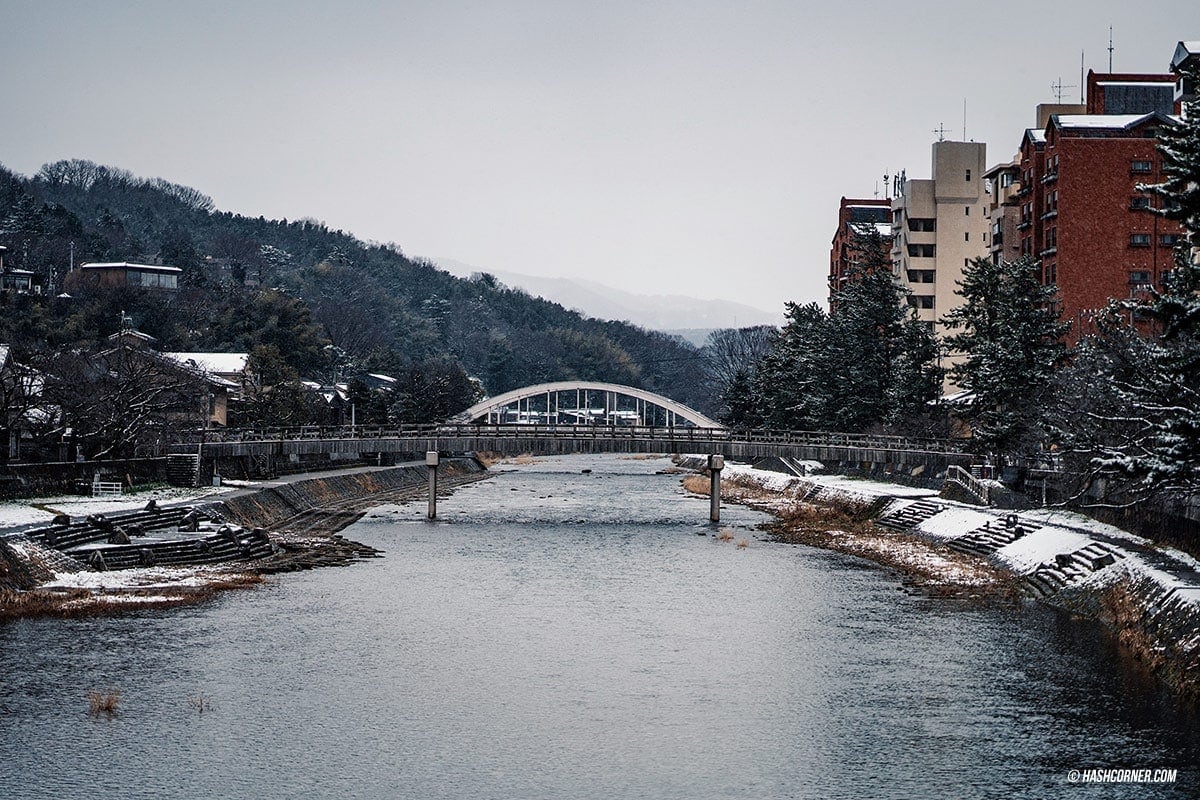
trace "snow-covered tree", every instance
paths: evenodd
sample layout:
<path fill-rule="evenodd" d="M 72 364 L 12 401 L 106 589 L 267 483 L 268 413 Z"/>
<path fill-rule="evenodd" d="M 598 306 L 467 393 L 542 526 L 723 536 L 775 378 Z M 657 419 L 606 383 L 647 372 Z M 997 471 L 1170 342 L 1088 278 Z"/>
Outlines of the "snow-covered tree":
<path fill-rule="evenodd" d="M 1124 321 L 1133 301 L 1111 305 L 1096 335 L 1085 341 L 1075 362 L 1061 377 L 1060 403 L 1054 418 L 1066 456 L 1083 478 L 1077 492 L 1099 495 L 1099 502 L 1128 505 L 1151 496 L 1185 496 L 1200 490 L 1200 274 L 1196 246 L 1200 244 L 1200 103 L 1192 101 L 1182 122 L 1164 126 L 1159 132 L 1165 181 L 1143 189 L 1161 198 L 1160 214 L 1179 221 L 1186 232 L 1175 251 L 1175 265 L 1148 304 L 1136 306 L 1136 313 L 1151 324 L 1151 333 L 1145 337 Z M 1104 479 L 1104 492 L 1096 491 L 1095 480 Z"/>
<path fill-rule="evenodd" d="M 1040 284 L 1036 263 L 1026 258 L 1011 262 L 994 263 L 989 257 L 971 260 L 956 291 L 965 301 L 942 319 L 954 333 L 946 339 L 948 351 L 963 354 L 963 359 L 950 368 L 950 376 L 967 393 L 963 408 L 972 431 L 976 450 L 1001 455 L 1019 455 L 1038 447 L 1038 421 L 1056 368 L 1066 352 L 1060 340 L 1067 327 L 1058 318 L 1055 287 Z"/>

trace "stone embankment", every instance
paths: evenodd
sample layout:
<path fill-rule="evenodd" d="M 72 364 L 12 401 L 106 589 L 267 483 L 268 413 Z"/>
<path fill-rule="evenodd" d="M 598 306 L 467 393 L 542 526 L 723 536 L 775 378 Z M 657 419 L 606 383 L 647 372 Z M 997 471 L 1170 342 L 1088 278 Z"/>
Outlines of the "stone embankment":
<path fill-rule="evenodd" d="M 724 496 L 734 502 L 744 502 L 772 512 L 780 519 L 774 531 L 781 540 L 810 544 L 860 555 L 902 571 L 913 582 L 934 593 L 970 597 L 988 595 L 1005 586 L 1028 601 L 1044 602 L 1105 623 L 1133 656 L 1185 696 L 1200 700 L 1200 562 L 1187 554 L 1077 514 L 1053 509 L 1003 511 L 949 501 L 933 491 L 838 476 L 812 475 L 801 478 L 728 464 L 721 483 Z"/>
<path fill-rule="evenodd" d="M 292 479 L 244 490 L 203 506 L 161 508 L 152 503 L 142 510 L 73 520 L 63 514 L 52 523 L 0 538 L 0 618 L 25 615 L 78 613 L 192 602 L 210 596 L 215 589 L 254 585 L 267 573 L 346 564 L 380 555 L 378 550 L 336 535 L 374 505 L 425 495 L 429 473 L 423 464 L 394 467 Z M 445 459 L 439 469 L 443 491 L 489 476 L 482 464 L 473 458 Z"/>

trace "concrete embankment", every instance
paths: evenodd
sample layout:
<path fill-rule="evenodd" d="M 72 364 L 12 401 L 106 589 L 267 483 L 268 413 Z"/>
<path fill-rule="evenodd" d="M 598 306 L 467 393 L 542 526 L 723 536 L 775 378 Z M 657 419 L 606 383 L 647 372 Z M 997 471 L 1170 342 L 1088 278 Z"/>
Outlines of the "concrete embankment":
<path fill-rule="evenodd" d="M 380 555 L 378 550 L 335 535 L 374 505 L 424 495 L 429 470 L 422 463 L 392 467 L 291 478 L 243 490 L 191 512 L 201 520 L 196 526 L 167 530 L 154 527 L 159 522 L 177 519 L 186 509 L 179 507 L 132 513 L 144 528 L 132 545 L 103 545 L 108 528 L 97 532 L 92 519 L 57 526 L 42 527 L 0 537 L 0 620 L 20 616 L 88 614 L 196 602 L 212 596 L 219 589 L 255 586 L 268 573 L 346 564 Z M 444 459 L 439 469 L 443 489 L 488 476 L 483 464 L 472 458 Z M 105 549 L 115 571 L 92 559 L 86 564 L 62 552 L 61 546 L 82 543 Z M 229 540 L 242 545 L 233 535 L 252 534 L 262 540 L 262 548 L 239 546 L 218 551 Z M 117 561 L 115 554 L 122 549 L 142 553 L 138 566 Z M 147 552 L 160 554 L 158 558 L 144 559 Z M 115 514 L 108 523 L 125 519 Z"/>
<path fill-rule="evenodd" d="M 979 580 L 972 565 L 1008 574 L 1022 596 L 1104 622 L 1131 654 L 1183 695 L 1200 700 L 1200 562 L 1189 555 L 1077 514 L 1051 509 L 1001 511 L 948 501 L 933 491 L 837 476 L 814 475 L 802 478 L 727 464 L 722 483 L 723 494 L 733 502 L 747 502 L 777 514 L 786 525 L 789 518 L 813 522 L 814 517 L 795 513 L 803 507 L 828 509 L 837 520 L 864 521 L 851 533 L 824 531 L 827 535 L 796 540 L 860 555 L 924 577 L 936 588 L 939 569 L 951 584 L 960 576 L 939 566 L 950 560 L 967 569 L 966 582 Z"/>
<path fill-rule="evenodd" d="M 265 485 L 223 499 L 211 505 L 221 516 L 244 526 L 273 529 L 304 516 L 342 508 L 346 513 L 356 514 L 369 505 L 386 502 L 397 493 L 415 490 L 428 484 L 428 468 L 418 463 L 394 467 L 333 475 L 318 476 Z M 486 469 L 474 458 L 443 459 L 439 470 L 441 477 L 452 480 L 469 476 L 484 476 Z"/>

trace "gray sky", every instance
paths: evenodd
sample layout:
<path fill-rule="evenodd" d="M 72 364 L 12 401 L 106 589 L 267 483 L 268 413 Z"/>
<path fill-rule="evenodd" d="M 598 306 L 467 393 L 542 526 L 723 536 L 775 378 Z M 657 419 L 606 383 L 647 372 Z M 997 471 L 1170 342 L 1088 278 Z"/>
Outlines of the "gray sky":
<path fill-rule="evenodd" d="M 1052 101 L 1051 81 L 1078 84 L 1081 49 L 1090 68 L 1106 69 L 1108 25 L 1114 26 L 1115 71 L 1164 71 L 1178 39 L 1200 39 L 1200 2 L 1148 2 L 729 2 L 629 3 L 607 2 L 70 2 L 0 0 L 0 163 L 27 176 L 54 159 L 80 157 L 200 188 L 224 210 L 278 218 L 313 217 L 365 239 L 398 243 L 406 253 L 451 258 L 496 270 L 595 279 L 633 291 L 727 298 L 775 311 L 786 300 L 824 300 L 829 246 L 840 196 L 872 196 L 884 170 L 928 178 L 932 130 L 941 122 L 959 139 L 967 99 L 967 137 L 987 142 L 990 165 L 1011 156 L 1038 102 Z"/>

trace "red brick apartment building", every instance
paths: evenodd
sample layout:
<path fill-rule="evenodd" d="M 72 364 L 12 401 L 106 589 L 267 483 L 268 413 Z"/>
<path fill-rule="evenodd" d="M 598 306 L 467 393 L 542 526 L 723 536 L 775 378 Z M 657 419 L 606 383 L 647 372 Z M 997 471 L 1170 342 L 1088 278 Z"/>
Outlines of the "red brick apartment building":
<path fill-rule="evenodd" d="M 854 262 L 862 258 L 854 252 L 852 237 L 854 228 L 858 226 L 870 226 L 879 231 L 883 238 L 881 263 L 890 263 L 891 233 L 891 201 L 887 199 L 850 199 L 842 196 L 840 203 L 837 228 L 832 239 L 829 276 L 830 304 L 832 309 L 834 295 L 847 285 Z"/>
<path fill-rule="evenodd" d="M 1072 344 L 1092 330 L 1094 314 L 1112 299 L 1135 297 L 1160 284 L 1164 273 L 1173 267 L 1173 249 L 1183 230 L 1177 224 L 1152 213 L 1153 200 L 1138 191 L 1137 185 L 1161 182 L 1161 160 L 1156 148 L 1156 131 L 1178 111 L 1175 75 L 1101 74 L 1088 73 L 1087 113 L 1049 113 L 1043 128 L 1026 130 L 1016 165 L 1019 184 L 1015 194 L 1017 253 L 1040 260 L 1043 283 L 1058 285 L 1063 319 L 1071 325 L 1067 338 Z"/>

